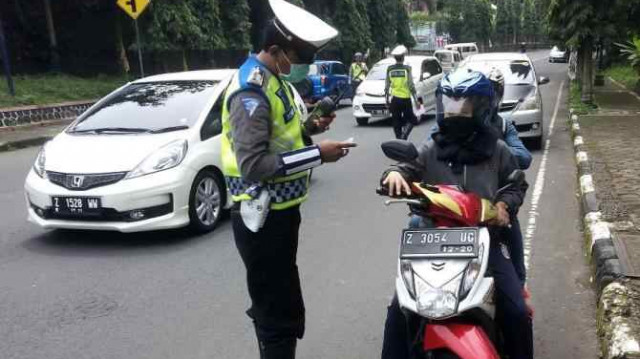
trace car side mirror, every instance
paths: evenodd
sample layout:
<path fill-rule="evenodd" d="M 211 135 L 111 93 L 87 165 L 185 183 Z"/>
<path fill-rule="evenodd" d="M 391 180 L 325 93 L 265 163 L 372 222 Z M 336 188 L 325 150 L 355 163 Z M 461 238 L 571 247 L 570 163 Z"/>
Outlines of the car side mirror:
<path fill-rule="evenodd" d="M 545 76 L 539 78 L 538 83 L 540 85 L 548 84 L 550 81 L 551 80 L 547 77 L 543 77 Z"/>
<path fill-rule="evenodd" d="M 513 184 L 520 185 L 525 181 L 525 175 L 524 171 L 518 169 L 514 171 L 508 176 L 507 180 L 508 182 Z"/>
<path fill-rule="evenodd" d="M 402 140 L 390 140 L 392 141 L 387 141 L 381 144 L 382 150 L 386 157 L 396 161 L 403 162 L 411 162 L 415 161 L 418 157 L 418 152 L 414 144 L 408 141 Z"/>
<path fill-rule="evenodd" d="M 423 72 L 422 75 L 421 80 L 425 80 L 431 77 L 431 73 L 427 72 Z"/>

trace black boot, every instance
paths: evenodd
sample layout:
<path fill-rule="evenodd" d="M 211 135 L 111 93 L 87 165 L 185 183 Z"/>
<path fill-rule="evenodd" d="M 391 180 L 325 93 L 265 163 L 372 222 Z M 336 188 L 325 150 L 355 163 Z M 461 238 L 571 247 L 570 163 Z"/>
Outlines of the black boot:
<path fill-rule="evenodd" d="M 263 341 L 259 342 L 260 350 L 260 359 L 295 359 L 295 355 L 296 349 L 297 339 L 293 338 L 289 338 L 278 341 L 272 342 L 265 342 Z"/>

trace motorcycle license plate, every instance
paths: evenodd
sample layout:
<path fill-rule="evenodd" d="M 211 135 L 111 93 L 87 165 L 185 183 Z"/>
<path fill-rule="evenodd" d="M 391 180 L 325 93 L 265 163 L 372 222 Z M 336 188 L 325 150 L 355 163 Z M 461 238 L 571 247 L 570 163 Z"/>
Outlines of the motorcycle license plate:
<path fill-rule="evenodd" d="M 100 198 L 80 197 L 52 197 L 53 209 L 55 213 L 62 214 L 84 216 L 93 216 L 101 214 L 101 203 Z"/>
<path fill-rule="evenodd" d="M 401 245 L 401 258 L 415 258 L 419 257 L 428 258 L 476 258 L 478 255 L 478 228 L 457 228 L 453 229 L 445 228 L 439 229 L 410 229 L 404 230 Z"/>

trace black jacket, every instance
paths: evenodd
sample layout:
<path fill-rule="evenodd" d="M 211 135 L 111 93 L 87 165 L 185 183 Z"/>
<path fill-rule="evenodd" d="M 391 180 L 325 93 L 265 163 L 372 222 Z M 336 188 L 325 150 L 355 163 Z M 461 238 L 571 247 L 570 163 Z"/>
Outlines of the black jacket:
<path fill-rule="evenodd" d="M 414 182 L 422 181 L 434 185 L 460 185 L 465 189 L 491 201 L 499 189 L 506 185 L 508 176 L 515 170 L 519 168 L 518 163 L 506 144 L 499 139 L 496 148 L 490 159 L 471 165 L 465 165 L 461 174 L 455 174 L 449 163 L 439 160 L 437 154 L 439 147 L 431 141 L 425 141 L 418 150 L 419 156 L 415 164 L 402 163 L 387 170 L 384 176 L 392 171 L 399 171 L 407 181 Z M 510 188 L 499 195 L 495 202 L 503 201 L 507 204 L 510 212 L 515 213 L 523 202 L 528 185 L 524 182 L 523 186 Z"/>

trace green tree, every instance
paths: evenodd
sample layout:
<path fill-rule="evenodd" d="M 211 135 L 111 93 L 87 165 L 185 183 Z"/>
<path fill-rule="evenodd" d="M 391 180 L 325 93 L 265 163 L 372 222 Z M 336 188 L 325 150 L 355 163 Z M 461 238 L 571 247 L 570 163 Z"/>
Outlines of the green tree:
<path fill-rule="evenodd" d="M 604 2 L 597 0 L 553 0 L 550 6 L 548 19 L 550 34 L 553 38 L 562 42 L 578 50 L 578 58 L 579 80 L 582 93 L 582 102 L 591 103 L 593 95 L 592 81 L 593 75 L 593 54 L 595 45 L 607 42 L 616 37 L 619 30 L 616 25 L 618 21 L 616 3 Z"/>
<path fill-rule="evenodd" d="M 218 26 L 208 22 L 215 20 L 205 10 L 215 11 L 215 0 L 190 0 L 184 1 L 162 0 L 155 0 L 152 5 L 149 16 L 149 22 L 144 40 L 147 47 L 157 51 L 178 50 L 182 52 L 183 69 L 187 71 L 188 65 L 186 51 L 192 49 L 214 48 L 221 44 L 221 39 L 215 34 L 207 31 Z M 200 16 L 209 17 L 206 21 Z"/>
<path fill-rule="evenodd" d="M 525 0 L 523 8 L 523 17 L 522 34 L 525 41 L 536 42 L 539 31 L 540 24 L 538 12 L 536 4 L 534 0 Z"/>
<path fill-rule="evenodd" d="M 341 58 L 348 63 L 355 52 L 363 52 L 371 46 L 371 40 L 369 32 L 368 20 L 365 13 L 358 12 L 358 4 L 359 0 L 336 0 L 335 16 L 332 20 L 333 25 L 339 30 L 340 34 L 337 40 L 332 43 L 332 47 L 339 49 L 341 53 Z"/>
<path fill-rule="evenodd" d="M 384 53 L 384 48 L 393 46 L 396 40 L 395 25 L 395 11 L 389 11 L 389 3 L 393 3 L 393 0 L 369 0 L 367 10 L 369 22 L 371 38 L 373 41 L 372 58 L 375 59 L 380 58 Z"/>
<path fill-rule="evenodd" d="M 250 13 L 250 8 L 247 0 L 220 0 L 221 16 L 222 30 L 217 34 L 225 34 L 225 48 L 230 49 L 251 49 L 251 39 L 250 34 L 251 30 Z M 218 15 L 212 15 L 211 23 L 215 23 L 215 19 Z"/>
<path fill-rule="evenodd" d="M 410 19 L 408 15 L 406 7 L 403 0 L 399 0 L 397 1 L 396 36 L 396 41 L 398 44 L 402 44 L 409 48 L 415 47 L 417 43 L 411 33 L 410 24 Z"/>

